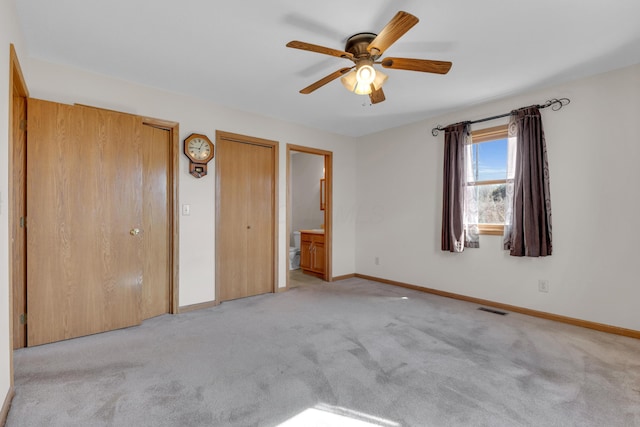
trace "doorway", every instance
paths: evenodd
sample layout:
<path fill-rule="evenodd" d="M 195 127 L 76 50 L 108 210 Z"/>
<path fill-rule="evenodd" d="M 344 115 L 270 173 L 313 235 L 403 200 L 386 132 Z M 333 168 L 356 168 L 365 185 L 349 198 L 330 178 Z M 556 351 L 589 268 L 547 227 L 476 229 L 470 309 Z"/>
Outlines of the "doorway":
<path fill-rule="evenodd" d="M 315 204 L 320 212 L 320 217 L 313 216 L 308 224 L 315 229 L 321 229 L 324 236 L 321 245 L 313 242 L 311 247 L 315 250 L 314 257 L 321 258 L 325 267 L 320 275 L 310 270 L 314 277 L 319 277 L 326 282 L 332 281 L 332 237 L 333 233 L 332 224 L 332 191 L 333 187 L 332 178 L 332 152 L 308 147 L 287 144 L 287 237 L 288 247 L 294 244 L 294 233 L 304 223 L 294 219 L 294 194 L 293 183 L 295 171 L 292 162 L 292 155 L 300 153 L 307 155 L 319 156 L 322 158 L 323 174 L 314 187 L 310 187 L 310 191 L 317 197 L 317 201 L 309 203 Z M 291 270 L 287 259 L 287 288 L 291 288 L 291 273 L 299 274 L 298 270 Z M 301 242 L 300 255 L 301 261 L 307 257 L 301 252 L 307 247 L 305 242 Z M 322 222 L 317 226 L 313 225 L 318 221 L 314 218 L 319 218 Z M 310 236 L 315 240 L 318 236 Z M 318 250 L 322 251 L 319 255 Z"/>

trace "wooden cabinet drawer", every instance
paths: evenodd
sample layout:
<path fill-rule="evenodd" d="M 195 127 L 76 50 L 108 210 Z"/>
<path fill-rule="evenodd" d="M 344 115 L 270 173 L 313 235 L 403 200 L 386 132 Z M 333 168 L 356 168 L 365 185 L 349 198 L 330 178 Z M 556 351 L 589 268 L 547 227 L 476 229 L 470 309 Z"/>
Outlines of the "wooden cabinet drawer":
<path fill-rule="evenodd" d="M 318 243 L 324 243 L 324 235 L 322 234 L 306 233 L 301 233 L 301 242 Z"/>

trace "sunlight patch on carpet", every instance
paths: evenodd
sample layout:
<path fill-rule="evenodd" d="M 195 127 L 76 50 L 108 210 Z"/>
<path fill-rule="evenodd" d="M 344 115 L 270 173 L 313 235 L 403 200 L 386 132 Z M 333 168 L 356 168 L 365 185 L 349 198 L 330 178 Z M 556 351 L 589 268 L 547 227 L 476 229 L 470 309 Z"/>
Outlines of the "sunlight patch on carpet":
<path fill-rule="evenodd" d="M 356 411 L 346 408 L 323 404 L 319 404 L 314 407 L 306 409 L 300 413 L 280 424 L 278 427 L 374 427 L 400 427 L 400 424 L 395 422 Z"/>

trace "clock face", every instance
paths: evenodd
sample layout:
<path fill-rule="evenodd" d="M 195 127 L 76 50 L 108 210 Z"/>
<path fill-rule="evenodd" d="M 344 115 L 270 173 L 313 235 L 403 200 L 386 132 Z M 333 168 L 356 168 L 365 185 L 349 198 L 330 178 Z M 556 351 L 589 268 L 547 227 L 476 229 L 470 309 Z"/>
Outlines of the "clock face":
<path fill-rule="evenodd" d="M 195 160 L 205 160 L 211 157 L 211 146 L 207 141 L 202 138 L 197 137 L 190 140 L 187 147 L 188 152 L 191 157 Z"/>

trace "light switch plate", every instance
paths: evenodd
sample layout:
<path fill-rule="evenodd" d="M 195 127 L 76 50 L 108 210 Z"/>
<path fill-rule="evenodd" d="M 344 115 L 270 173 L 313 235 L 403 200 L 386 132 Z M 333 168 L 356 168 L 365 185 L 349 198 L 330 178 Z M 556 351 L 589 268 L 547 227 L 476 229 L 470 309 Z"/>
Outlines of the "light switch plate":
<path fill-rule="evenodd" d="M 189 216 L 190 214 L 190 205 L 188 204 L 183 204 L 182 207 L 182 215 L 185 216 Z"/>

